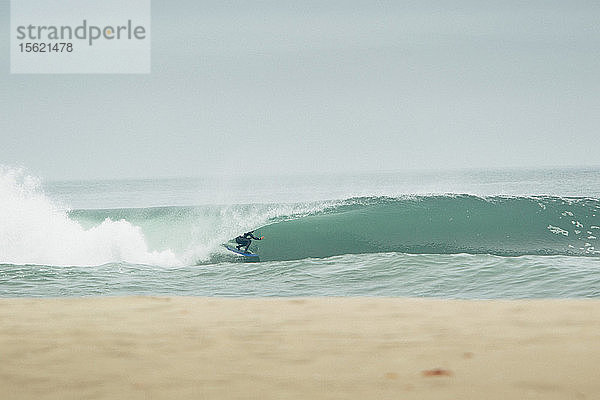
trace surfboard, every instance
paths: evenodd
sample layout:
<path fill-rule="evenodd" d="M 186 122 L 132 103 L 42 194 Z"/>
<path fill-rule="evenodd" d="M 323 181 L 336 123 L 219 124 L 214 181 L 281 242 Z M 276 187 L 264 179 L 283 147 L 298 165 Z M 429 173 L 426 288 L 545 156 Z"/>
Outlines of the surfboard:
<path fill-rule="evenodd" d="M 258 258 L 258 254 L 254 254 L 250 252 L 246 252 L 239 250 L 235 247 L 232 246 L 228 244 L 223 244 L 224 247 L 228 250 L 237 254 L 241 255 L 245 257 L 254 258 Z"/>

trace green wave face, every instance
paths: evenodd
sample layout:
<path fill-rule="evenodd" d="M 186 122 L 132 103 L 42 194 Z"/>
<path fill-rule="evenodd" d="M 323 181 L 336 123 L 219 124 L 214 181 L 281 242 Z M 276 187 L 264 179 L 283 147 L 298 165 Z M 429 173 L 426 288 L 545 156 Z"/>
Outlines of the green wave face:
<path fill-rule="evenodd" d="M 600 255 L 598 239 L 600 232 L 600 202 L 594 199 L 547 197 L 501 197 L 483 198 L 466 195 L 454 196 L 429 196 L 401 199 L 376 198 L 358 199 L 352 204 L 343 205 L 328 211 L 295 219 L 275 222 L 260 228 L 257 233 L 265 236 L 265 240 L 253 242 L 251 250 L 260 255 L 261 260 L 290 260 L 314 257 L 324 257 L 352 253 L 392 252 L 446 254 L 458 253 L 489 254 L 512 256 L 529 254 L 538 255 Z"/>

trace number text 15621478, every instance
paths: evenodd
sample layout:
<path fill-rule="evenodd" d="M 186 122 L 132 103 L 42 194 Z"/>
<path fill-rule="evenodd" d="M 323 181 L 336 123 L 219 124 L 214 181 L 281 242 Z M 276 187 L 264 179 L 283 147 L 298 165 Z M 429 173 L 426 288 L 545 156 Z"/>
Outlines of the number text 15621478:
<path fill-rule="evenodd" d="M 73 52 L 73 44 L 64 42 L 58 43 L 28 43 L 20 43 L 19 48 L 21 52 L 34 53 L 52 53 Z"/>

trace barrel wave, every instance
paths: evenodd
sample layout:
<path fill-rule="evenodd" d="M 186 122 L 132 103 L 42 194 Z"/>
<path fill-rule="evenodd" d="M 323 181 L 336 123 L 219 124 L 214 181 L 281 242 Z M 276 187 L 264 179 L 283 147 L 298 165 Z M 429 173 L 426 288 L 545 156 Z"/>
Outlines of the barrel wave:
<path fill-rule="evenodd" d="M 412 254 L 451 254 L 462 253 L 507 256 L 531 255 L 600 256 L 600 200 L 595 197 L 524 196 L 481 196 L 456 194 L 389 197 L 366 197 L 297 203 L 208 204 L 204 205 L 70 210 L 46 195 L 37 180 L 17 170 L 0 169 L 0 262 L 8 265 L 93 266 L 120 262 L 164 266 L 215 264 L 237 260 L 238 256 L 226 250 L 222 244 L 242 233 L 254 229 L 266 239 L 253 242 L 250 248 L 263 261 L 282 261 L 329 257 L 347 254 L 367 254 L 392 252 Z"/>
<path fill-rule="evenodd" d="M 530 255 L 578 255 L 599 256 L 597 236 L 600 232 L 600 201 L 592 198 L 569 198 L 542 196 L 526 197 L 480 197 L 469 195 L 437 195 L 400 198 L 369 198 L 351 199 L 337 206 L 301 218 L 277 220 L 260 228 L 257 232 L 265 236 L 265 240 L 253 243 L 253 251 L 259 254 L 262 261 L 300 259 L 312 257 L 326 257 L 345 254 L 392 252 L 442 254 L 465 253 L 509 256 Z"/>

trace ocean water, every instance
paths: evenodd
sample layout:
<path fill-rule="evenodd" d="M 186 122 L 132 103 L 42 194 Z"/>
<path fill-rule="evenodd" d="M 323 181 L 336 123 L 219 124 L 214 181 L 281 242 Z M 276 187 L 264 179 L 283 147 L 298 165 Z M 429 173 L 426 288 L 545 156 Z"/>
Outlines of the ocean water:
<path fill-rule="evenodd" d="M 37 297 L 121 295 L 258 296 L 406 296 L 479 299 L 560 297 L 583 298 L 600 297 L 600 169 L 557 169 L 399 172 L 343 175 L 215 177 L 133 180 L 43 181 L 15 168 L 1 167 L 0 172 L 0 297 Z M 221 244 L 250 229 L 265 237 L 263 241 L 254 241 L 250 249 L 260 257 L 260 262 L 248 263 L 246 259 L 227 251 Z"/>

